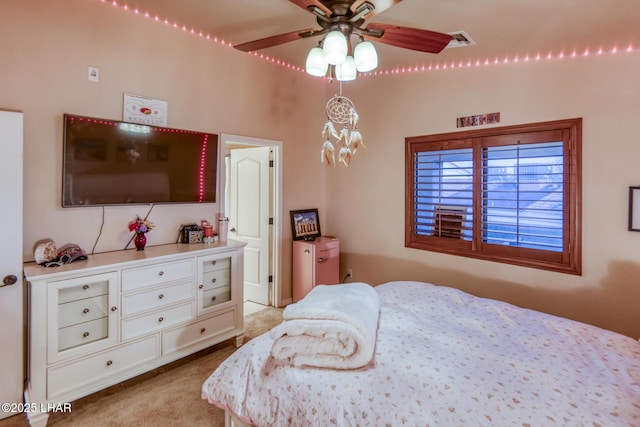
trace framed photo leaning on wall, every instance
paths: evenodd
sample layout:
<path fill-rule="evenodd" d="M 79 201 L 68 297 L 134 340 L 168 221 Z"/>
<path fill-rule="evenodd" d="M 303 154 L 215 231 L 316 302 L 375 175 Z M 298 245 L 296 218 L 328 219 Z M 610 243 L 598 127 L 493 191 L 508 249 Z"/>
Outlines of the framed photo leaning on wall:
<path fill-rule="evenodd" d="M 628 231 L 640 231 L 640 186 L 633 186 L 629 188 L 629 220 Z"/>
<path fill-rule="evenodd" d="M 293 240 L 313 240 L 317 237 L 321 237 L 320 223 L 318 213 L 318 209 L 305 209 L 299 210 L 290 211 Z"/>

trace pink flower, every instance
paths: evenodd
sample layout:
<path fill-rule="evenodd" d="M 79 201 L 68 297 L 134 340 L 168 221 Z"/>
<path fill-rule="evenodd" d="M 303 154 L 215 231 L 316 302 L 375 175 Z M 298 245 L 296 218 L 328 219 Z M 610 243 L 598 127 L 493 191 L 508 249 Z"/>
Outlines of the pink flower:
<path fill-rule="evenodd" d="M 142 219 L 137 215 L 136 218 L 128 223 L 128 227 L 129 231 L 134 231 L 137 233 L 145 233 L 151 230 L 155 226 L 151 221 Z"/>

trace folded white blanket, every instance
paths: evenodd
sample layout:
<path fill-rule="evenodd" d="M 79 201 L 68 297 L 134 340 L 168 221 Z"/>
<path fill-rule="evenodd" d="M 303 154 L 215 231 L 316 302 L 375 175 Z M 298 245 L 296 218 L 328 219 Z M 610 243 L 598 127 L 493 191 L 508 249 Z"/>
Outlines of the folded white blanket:
<path fill-rule="evenodd" d="M 299 302 L 287 306 L 283 312 L 284 322 L 272 330 L 271 334 L 275 340 L 270 353 L 275 359 L 297 367 L 304 366 L 343 369 L 353 369 L 365 366 L 371 361 L 375 348 L 380 306 L 380 298 L 374 288 L 365 283 L 351 283 L 338 285 L 320 285 L 315 287 Z"/>

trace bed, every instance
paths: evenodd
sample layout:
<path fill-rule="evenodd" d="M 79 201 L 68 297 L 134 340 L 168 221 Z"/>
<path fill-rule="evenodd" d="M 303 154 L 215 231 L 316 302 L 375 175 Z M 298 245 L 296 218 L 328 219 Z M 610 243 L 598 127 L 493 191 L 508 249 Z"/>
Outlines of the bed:
<path fill-rule="evenodd" d="M 536 426 L 640 426 L 640 342 L 629 337 L 578 322 L 471 295 L 456 289 L 419 282 L 390 282 L 374 288 L 381 300 L 373 357 L 365 366 L 355 369 L 331 369 L 288 366 L 274 361 L 271 352 L 276 336 L 269 332 L 250 341 L 233 354 L 214 371 L 202 386 L 202 398 L 226 411 L 228 424 L 267 426 Z"/>

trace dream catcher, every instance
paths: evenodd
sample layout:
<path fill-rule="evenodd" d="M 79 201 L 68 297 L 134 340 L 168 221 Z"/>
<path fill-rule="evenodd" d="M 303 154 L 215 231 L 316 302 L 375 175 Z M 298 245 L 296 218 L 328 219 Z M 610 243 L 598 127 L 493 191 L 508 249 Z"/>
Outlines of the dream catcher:
<path fill-rule="evenodd" d="M 338 149 L 338 162 L 345 166 L 349 166 L 352 157 L 360 146 L 365 147 L 358 126 L 359 117 L 353 104 L 352 101 L 340 94 L 332 97 L 328 102 L 326 106 L 326 111 L 328 119 L 325 124 L 322 133 L 324 141 L 321 151 L 321 161 L 327 166 L 336 166 L 335 153 L 337 147 Z M 337 131 L 335 125 L 342 125 L 340 132 Z"/>

